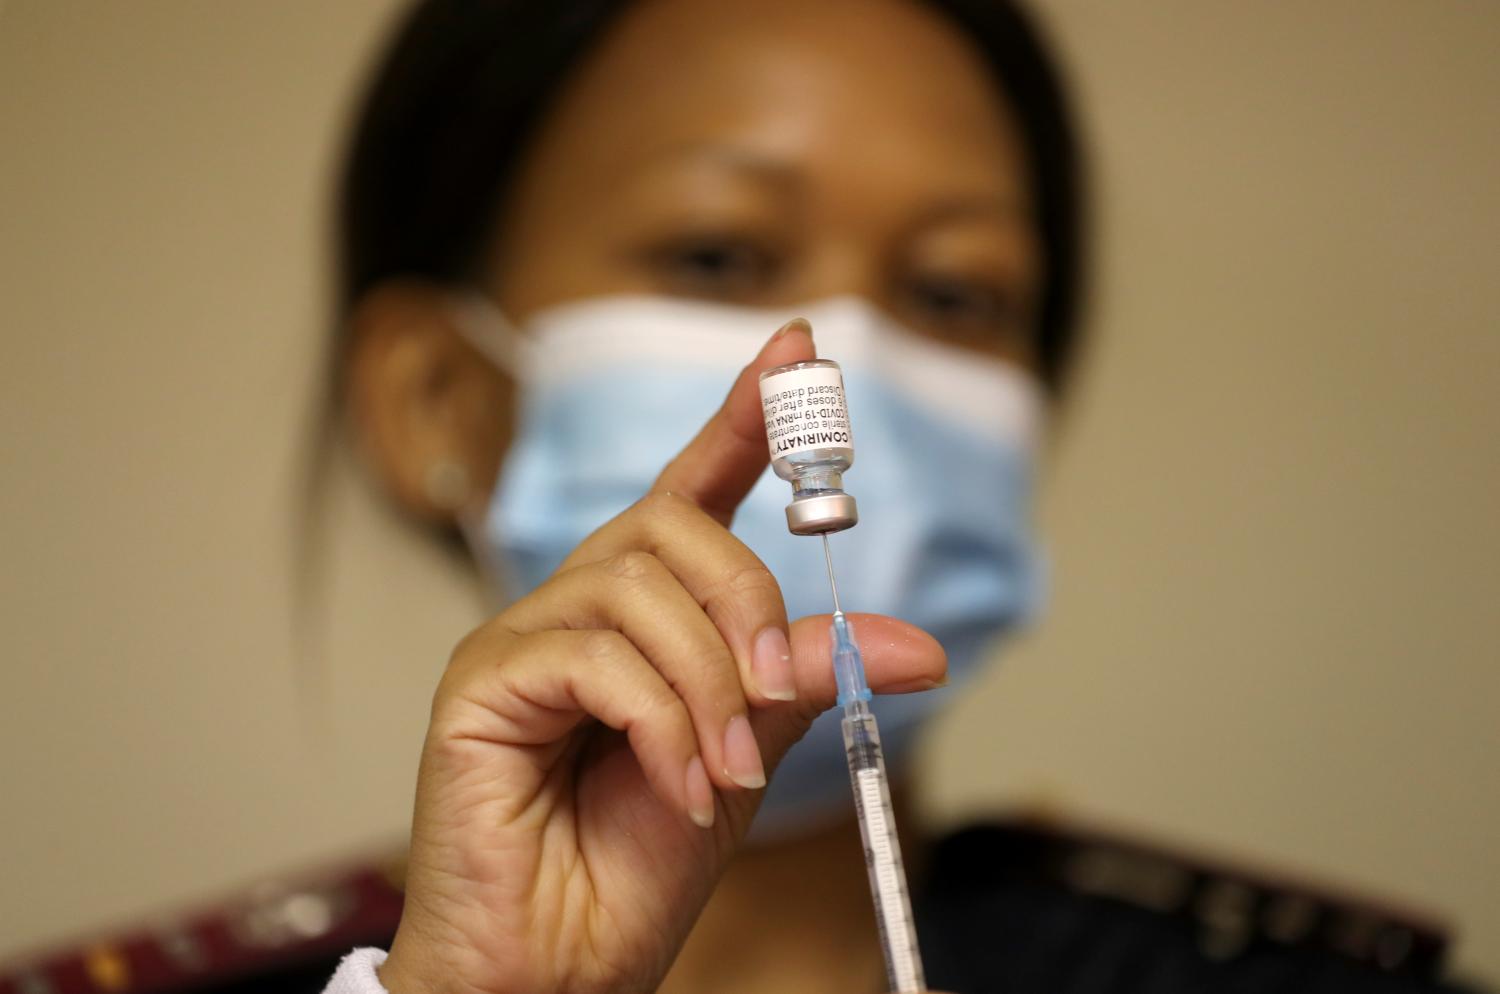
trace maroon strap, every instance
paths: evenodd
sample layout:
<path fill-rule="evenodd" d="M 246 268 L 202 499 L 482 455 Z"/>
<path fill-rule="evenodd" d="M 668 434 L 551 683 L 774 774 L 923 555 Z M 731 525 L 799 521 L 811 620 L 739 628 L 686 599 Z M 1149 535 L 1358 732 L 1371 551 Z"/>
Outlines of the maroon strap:
<path fill-rule="evenodd" d="M 160 925 L 109 935 L 73 947 L 15 959 L 0 966 L 0 994 L 92 994 L 96 992 L 168 992 L 215 986 L 235 979 L 335 957 L 359 945 L 386 945 L 395 931 L 401 913 L 400 864 L 394 861 L 358 865 L 292 879 L 264 882 L 222 904 L 166 919 Z"/>

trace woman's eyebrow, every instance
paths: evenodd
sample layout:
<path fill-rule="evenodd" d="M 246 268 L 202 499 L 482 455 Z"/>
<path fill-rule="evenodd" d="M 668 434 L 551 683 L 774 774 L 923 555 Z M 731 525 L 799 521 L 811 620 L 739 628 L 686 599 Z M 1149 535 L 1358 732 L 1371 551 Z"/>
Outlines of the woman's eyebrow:
<path fill-rule="evenodd" d="M 911 226 L 915 228 L 930 226 L 951 221 L 982 219 L 996 220 L 1009 225 L 1028 225 L 1033 222 L 1029 205 L 1016 195 L 996 193 L 992 194 L 967 194 L 945 197 L 923 207 L 916 215 Z"/>
<path fill-rule="evenodd" d="M 707 166 L 736 172 L 789 193 L 799 192 L 803 184 L 803 177 L 792 163 L 757 150 L 723 143 L 694 143 L 669 147 L 646 165 L 646 171 L 654 172 L 660 169 Z"/>

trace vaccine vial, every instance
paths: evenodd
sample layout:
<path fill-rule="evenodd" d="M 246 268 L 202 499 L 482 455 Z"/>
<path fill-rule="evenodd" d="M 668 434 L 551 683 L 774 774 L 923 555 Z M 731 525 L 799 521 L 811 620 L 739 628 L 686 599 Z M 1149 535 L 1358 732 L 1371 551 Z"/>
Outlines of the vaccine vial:
<path fill-rule="evenodd" d="M 760 373 L 759 384 L 772 467 L 777 476 L 791 483 L 793 494 L 785 513 L 790 531 L 799 535 L 817 535 L 844 530 L 858 523 L 856 500 L 843 491 L 843 474 L 854 464 L 854 450 L 840 366 L 832 360 L 818 359 L 787 364 Z"/>

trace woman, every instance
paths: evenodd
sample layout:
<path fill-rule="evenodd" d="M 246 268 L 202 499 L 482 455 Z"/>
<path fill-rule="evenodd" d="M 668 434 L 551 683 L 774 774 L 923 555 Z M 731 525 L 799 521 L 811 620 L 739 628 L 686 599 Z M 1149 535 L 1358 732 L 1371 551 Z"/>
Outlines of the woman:
<path fill-rule="evenodd" d="M 412 513 L 468 534 L 479 562 L 522 596 L 462 642 L 437 692 L 420 777 L 404 918 L 379 977 L 389 990 L 651 990 L 689 990 L 712 981 L 775 991 L 879 989 L 883 972 L 838 738 L 805 742 L 772 792 L 750 850 L 726 872 L 780 758 L 832 701 L 825 614 L 827 602 L 813 548 L 761 523 L 779 518 L 785 484 L 762 477 L 767 458 L 755 376 L 764 369 L 824 352 L 845 361 L 861 465 L 849 477 L 884 563 L 863 560 L 856 534 L 841 544 L 850 606 L 923 618 L 924 583 L 960 585 L 926 612 L 948 645 L 895 617 L 857 616 L 872 686 L 883 692 L 921 692 L 969 669 L 985 644 L 1029 610 L 1033 563 L 1025 531 L 1027 449 L 1043 383 L 1057 383 L 1070 342 L 1076 275 L 1071 147 L 1055 86 L 1029 30 L 1008 6 L 860 0 L 816 4 L 663 0 L 636 4 L 511 5 L 428 3 L 403 28 L 366 106 L 349 168 L 344 203 L 345 389 L 361 447 L 389 492 Z M 889 341 L 905 356 L 995 389 L 969 417 L 997 421 L 954 441 L 957 527 L 926 519 L 936 508 L 921 476 L 943 467 L 886 421 L 907 408 L 949 434 L 945 405 L 926 403 L 880 355 Z M 896 766 L 928 701 L 882 722 Z M 745 496 L 771 513 L 727 530 Z"/>
<path fill-rule="evenodd" d="M 342 386 L 359 445 L 385 491 L 410 513 L 464 539 L 505 605 L 457 647 L 434 698 L 417 791 L 404 915 L 387 957 L 370 950 L 344 962 L 334 988 L 391 991 L 846 991 L 882 989 L 883 970 L 835 724 L 815 718 L 833 703 L 825 595 L 816 550 L 784 532 L 785 485 L 769 476 L 755 379 L 762 370 L 822 353 L 845 363 L 859 461 L 848 479 L 866 523 L 834 542 L 849 604 L 856 618 L 872 686 L 889 695 L 880 712 L 894 773 L 941 694 L 930 689 L 971 674 L 987 647 L 1035 611 L 1036 569 L 1028 513 L 1034 438 L 1072 349 L 1078 294 L 1078 194 L 1072 133 L 1050 64 L 1024 19 L 1006 3 L 896 0 L 665 0 L 490 4 L 437 0 L 421 5 L 399 31 L 363 110 L 347 171 L 342 211 Z M 942 925 L 944 906 L 921 900 L 932 984 L 987 990 L 1001 953 Z M 907 832 L 908 865 L 922 878 L 924 841 Z"/>

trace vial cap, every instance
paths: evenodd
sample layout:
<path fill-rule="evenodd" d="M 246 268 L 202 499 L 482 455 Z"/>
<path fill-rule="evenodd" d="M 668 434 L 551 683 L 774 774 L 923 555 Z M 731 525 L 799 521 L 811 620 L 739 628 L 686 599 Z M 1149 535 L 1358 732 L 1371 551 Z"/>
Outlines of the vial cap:
<path fill-rule="evenodd" d="M 858 521 L 857 503 L 853 497 L 842 492 L 795 500 L 785 508 L 789 530 L 796 535 L 815 535 L 840 531 L 853 527 Z"/>

